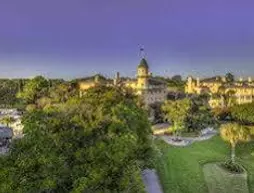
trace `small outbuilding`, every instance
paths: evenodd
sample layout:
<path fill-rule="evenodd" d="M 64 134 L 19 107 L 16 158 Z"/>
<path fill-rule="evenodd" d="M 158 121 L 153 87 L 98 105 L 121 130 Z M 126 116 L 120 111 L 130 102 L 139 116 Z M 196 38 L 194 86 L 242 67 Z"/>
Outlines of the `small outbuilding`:
<path fill-rule="evenodd" d="M 7 146 L 8 146 L 13 136 L 13 130 L 11 128 L 7 127 L 0 126 L 0 147 Z"/>

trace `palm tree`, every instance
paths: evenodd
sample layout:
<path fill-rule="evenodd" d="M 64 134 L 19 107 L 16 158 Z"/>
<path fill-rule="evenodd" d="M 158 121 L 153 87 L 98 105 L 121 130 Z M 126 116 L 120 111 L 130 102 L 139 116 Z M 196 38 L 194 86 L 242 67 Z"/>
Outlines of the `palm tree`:
<path fill-rule="evenodd" d="M 0 122 L 8 127 L 11 126 L 9 125 L 15 122 L 15 119 L 14 118 L 10 116 L 6 116 L 7 117 L 3 117 L 1 120 L 0 118 Z"/>
<path fill-rule="evenodd" d="M 240 125 L 237 123 L 225 123 L 227 124 L 223 124 L 220 128 L 220 134 L 223 140 L 224 140 L 230 143 L 231 147 L 231 159 L 232 163 L 235 163 L 235 148 L 238 142 L 246 142 L 250 140 L 250 131 L 246 126 Z"/>

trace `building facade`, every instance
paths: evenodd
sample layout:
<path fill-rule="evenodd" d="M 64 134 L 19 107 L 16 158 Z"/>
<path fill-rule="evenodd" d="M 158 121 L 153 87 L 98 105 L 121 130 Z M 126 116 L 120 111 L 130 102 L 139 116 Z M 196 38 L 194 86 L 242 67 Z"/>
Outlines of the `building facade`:
<path fill-rule="evenodd" d="M 80 91 L 80 95 L 83 95 L 87 89 L 100 85 L 113 86 L 119 86 L 123 87 L 130 88 L 134 91 L 134 93 L 142 97 L 143 100 L 146 105 L 149 105 L 158 102 L 162 102 L 166 100 L 168 92 L 167 91 L 167 86 L 165 82 L 157 80 L 152 77 L 152 73 L 149 70 L 149 66 L 145 58 L 142 58 L 137 68 L 137 74 L 136 79 L 123 79 L 121 78 L 119 73 L 117 73 L 115 78 L 113 81 L 109 81 L 101 80 L 95 77 L 95 79 L 91 81 L 81 81 L 79 84 Z"/>
<path fill-rule="evenodd" d="M 225 106 L 227 105 L 224 97 L 222 96 L 227 96 L 231 98 L 234 102 L 234 103 L 228 105 L 237 104 L 241 104 L 254 102 L 254 83 L 250 77 L 246 80 L 244 80 L 241 78 L 237 81 L 231 82 L 227 82 L 225 77 L 215 76 L 217 77 L 208 78 L 200 80 L 199 78 L 193 79 L 195 78 L 189 77 L 187 78 L 187 82 L 185 88 L 185 92 L 188 94 L 196 94 L 200 95 L 205 93 L 210 95 L 211 96 L 209 102 L 209 103 L 212 108 L 220 106 Z"/>

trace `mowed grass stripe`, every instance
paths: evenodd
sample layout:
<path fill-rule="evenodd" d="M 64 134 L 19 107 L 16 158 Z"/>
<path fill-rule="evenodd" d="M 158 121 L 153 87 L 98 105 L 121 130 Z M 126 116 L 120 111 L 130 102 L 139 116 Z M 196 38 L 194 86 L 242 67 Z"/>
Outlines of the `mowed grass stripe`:
<path fill-rule="evenodd" d="M 203 171 L 203 167 L 206 163 L 217 162 L 222 162 L 229 158 L 230 152 L 230 146 L 226 143 L 218 136 L 217 136 L 209 140 L 201 142 L 197 142 L 187 147 L 174 147 L 167 144 L 160 140 L 156 141 L 157 146 L 161 149 L 162 155 L 157 161 L 157 168 L 160 179 L 164 189 L 164 193 L 208 193 L 208 188 L 204 176 Z M 249 192 L 254 193 L 254 156 L 251 156 L 251 152 L 254 152 L 254 143 L 247 144 L 237 145 L 237 151 L 238 161 L 245 167 L 248 172 L 248 176 Z"/>
<path fill-rule="evenodd" d="M 211 163 L 209 164 L 205 164 L 203 168 L 206 183 L 208 187 L 209 191 L 209 193 L 249 193 L 248 188 L 247 179 L 247 175 L 246 173 L 242 174 L 233 174 L 220 167 L 219 164 L 215 163 Z"/>

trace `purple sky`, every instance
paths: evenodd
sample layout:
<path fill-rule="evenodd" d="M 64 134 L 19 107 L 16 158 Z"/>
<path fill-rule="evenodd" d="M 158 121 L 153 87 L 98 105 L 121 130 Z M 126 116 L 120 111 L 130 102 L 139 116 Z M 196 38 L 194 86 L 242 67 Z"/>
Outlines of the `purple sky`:
<path fill-rule="evenodd" d="M 134 76 L 139 59 L 139 44 L 144 45 L 148 61 L 154 74 L 166 75 L 170 76 L 175 74 L 205 76 L 224 73 L 229 71 L 242 76 L 254 75 L 254 0 L 249 0 L 39 0 L 2 0 L 0 4 L 0 77 L 30 77 L 40 74 L 50 77 L 58 77 L 67 78 L 80 77 L 100 72 L 112 77 L 117 70 L 123 75 Z"/>

